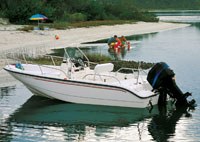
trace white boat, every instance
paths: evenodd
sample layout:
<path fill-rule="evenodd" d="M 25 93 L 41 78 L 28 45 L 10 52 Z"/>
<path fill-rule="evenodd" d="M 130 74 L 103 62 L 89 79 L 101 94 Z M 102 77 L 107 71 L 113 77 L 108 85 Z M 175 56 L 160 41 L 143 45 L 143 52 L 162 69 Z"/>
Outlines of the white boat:
<path fill-rule="evenodd" d="M 10 73 L 14 77 L 25 85 L 33 94 L 46 97 L 60 100 L 73 103 L 88 104 L 98 105 L 115 106 L 126 107 L 143 108 L 157 104 L 158 102 L 159 95 L 152 91 L 153 89 L 147 80 L 147 74 L 142 69 L 122 68 L 115 72 L 113 72 L 114 65 L 111 63 L 99 64 L 95 65 L 93 69 L 91 67 L 91 63 L 83 52 L 78 48 L 73 51 L 73 57 L 70 52 L 71 48 L 65 48 L 65 56 L 63 57 L 61 65 L 55 65 L 55 57 L 51 56 L 54 65 L 43 65 L 23 63 L 9 64 L 3 68 Z M 132 73 L 121 73 L 122 70 L 132 71 Z M 87 60 L 85 61 L 81 60 L 78 56 Z"/>

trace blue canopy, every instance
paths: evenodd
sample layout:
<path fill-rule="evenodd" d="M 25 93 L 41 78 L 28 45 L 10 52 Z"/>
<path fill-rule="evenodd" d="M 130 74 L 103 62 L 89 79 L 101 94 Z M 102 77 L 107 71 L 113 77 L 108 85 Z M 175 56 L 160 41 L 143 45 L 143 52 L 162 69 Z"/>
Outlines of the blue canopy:
<path fill-rule="evenodd" d="M 34 14 L 36 15 L 32 15 L 29 19 L 30 20 L 44 20 L 49 19 L 47 17 L 41 14 Z"/>

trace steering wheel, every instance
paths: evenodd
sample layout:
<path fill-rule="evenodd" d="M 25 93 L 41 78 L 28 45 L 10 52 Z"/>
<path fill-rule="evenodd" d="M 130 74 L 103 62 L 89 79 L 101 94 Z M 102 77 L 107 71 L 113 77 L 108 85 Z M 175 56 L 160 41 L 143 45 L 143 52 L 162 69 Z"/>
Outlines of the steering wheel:
<path fill-rule="evenodd" d="M 84 68 L 85 66 L 84 61 L 80 58 L 78 58 L 77 61 L 78 62 L 80 66 Z"/>
<path fill-rule="evenodd" d="M 85 66 L 85 65 L 82 59 L 80 58 L 71 58 L 71 62 L 73 62 L 76 67 L 81 66 L 83 69 Z"/>

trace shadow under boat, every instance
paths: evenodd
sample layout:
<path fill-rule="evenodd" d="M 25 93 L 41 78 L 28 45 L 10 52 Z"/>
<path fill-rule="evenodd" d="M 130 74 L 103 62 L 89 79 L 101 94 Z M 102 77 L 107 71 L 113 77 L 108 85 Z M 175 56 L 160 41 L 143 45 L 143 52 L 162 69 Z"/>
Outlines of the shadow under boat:
<path fill-rule="evenodd" d="M 67 129 L 74 128 L 81 129 L 81 133 L 87 131 L 85 126 L 91 126 L 96 128 L 96 131 L 103 128 L 103 132 L 102 130 L 101 133 L 106 132 L 113 127 L 128 127 L 136 124 L 138 129 L 139 135 L 139 139 L 143 139 L 141 137 L 140 123 L 144 123 L 146 118 L 148 119 L 147 124 L 148 123 L 147 129 L 152 136 L 154 140 L 161 141 L 169 139 L 175 132 L 176 125 L 180 118 L 186 116 L 188 117 L 192 115 L 188 111 L 188 107 L 179 107 L 175 106 L 172 102 L 168 102 L 168 104 L 164 106 L 156 106 L 150 111 L 146 108 L 135 108 L 115 107 L 105 106 L 89 105 L 68 103 L 60 101 L 37 96 L 33 96 L 18 109 L 7 119 L 7 124 L 12 132 L 12 125 L 17 123 L 27 126 L 23 124 L 41 126 L 48 126 L 63 127 L 63 131 L 67 133 L 67 134 L 74 133 Z"/>
<path fill-rule="evenodd" d="M 116 107 L 104 106 L 92 105 L 78 104 L 68 103 L 60 101 L 37 96 L 33 96 L 10 116 L 8 121 L 11 122 L 21 123 L 36 124 L 40 124 L 42 123 L 48 125 L 56 124 L 67 125 L 82 124 L 87 125 L 87 124 L 91 125 L 95 125 L 118 126 L 125 126 L 138 121 L 144 120 L 145 118 L 149 118 L 157 114 L 158 114 L 158 109 L 156 105 L 151 111 L 147 108 L 136 108 Z"/>

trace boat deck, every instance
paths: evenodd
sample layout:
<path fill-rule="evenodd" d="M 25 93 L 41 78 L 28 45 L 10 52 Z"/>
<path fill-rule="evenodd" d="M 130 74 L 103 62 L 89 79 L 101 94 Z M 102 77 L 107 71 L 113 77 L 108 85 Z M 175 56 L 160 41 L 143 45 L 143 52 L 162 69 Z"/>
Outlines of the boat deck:
<path fill-rule="evenodd" d="M 144 97 L 149 96 L 153 94 L 154 93 L 148 90 L 152 90 L 152 88 L 146 79 L 146 76 L 142 75 L 138 76 L 137 74 L 129 73 L 130 74 L 125 73 L 115 72 L 105 72 L 97 73 L 93 70 L 86 68 L 82 70 L 70 72 L 71 74 L 71 78 L 68 78 L 68 73 L 66 70 L 62 70 L 60 66 L 50 66 L 44 65 L 40 66 L 31 64 L 24 64 L 22 65 L 23 69 L 18 68 L 14 65 L 9 65 L 9 69 L 10 68 L 14 71 L 16 70 L 26 74 L 36 75 L 41 76 L 53 78 L 61 79 L 84 82 L 99 84 L 115 86 L 122 87 L 132 91 Z"/>

